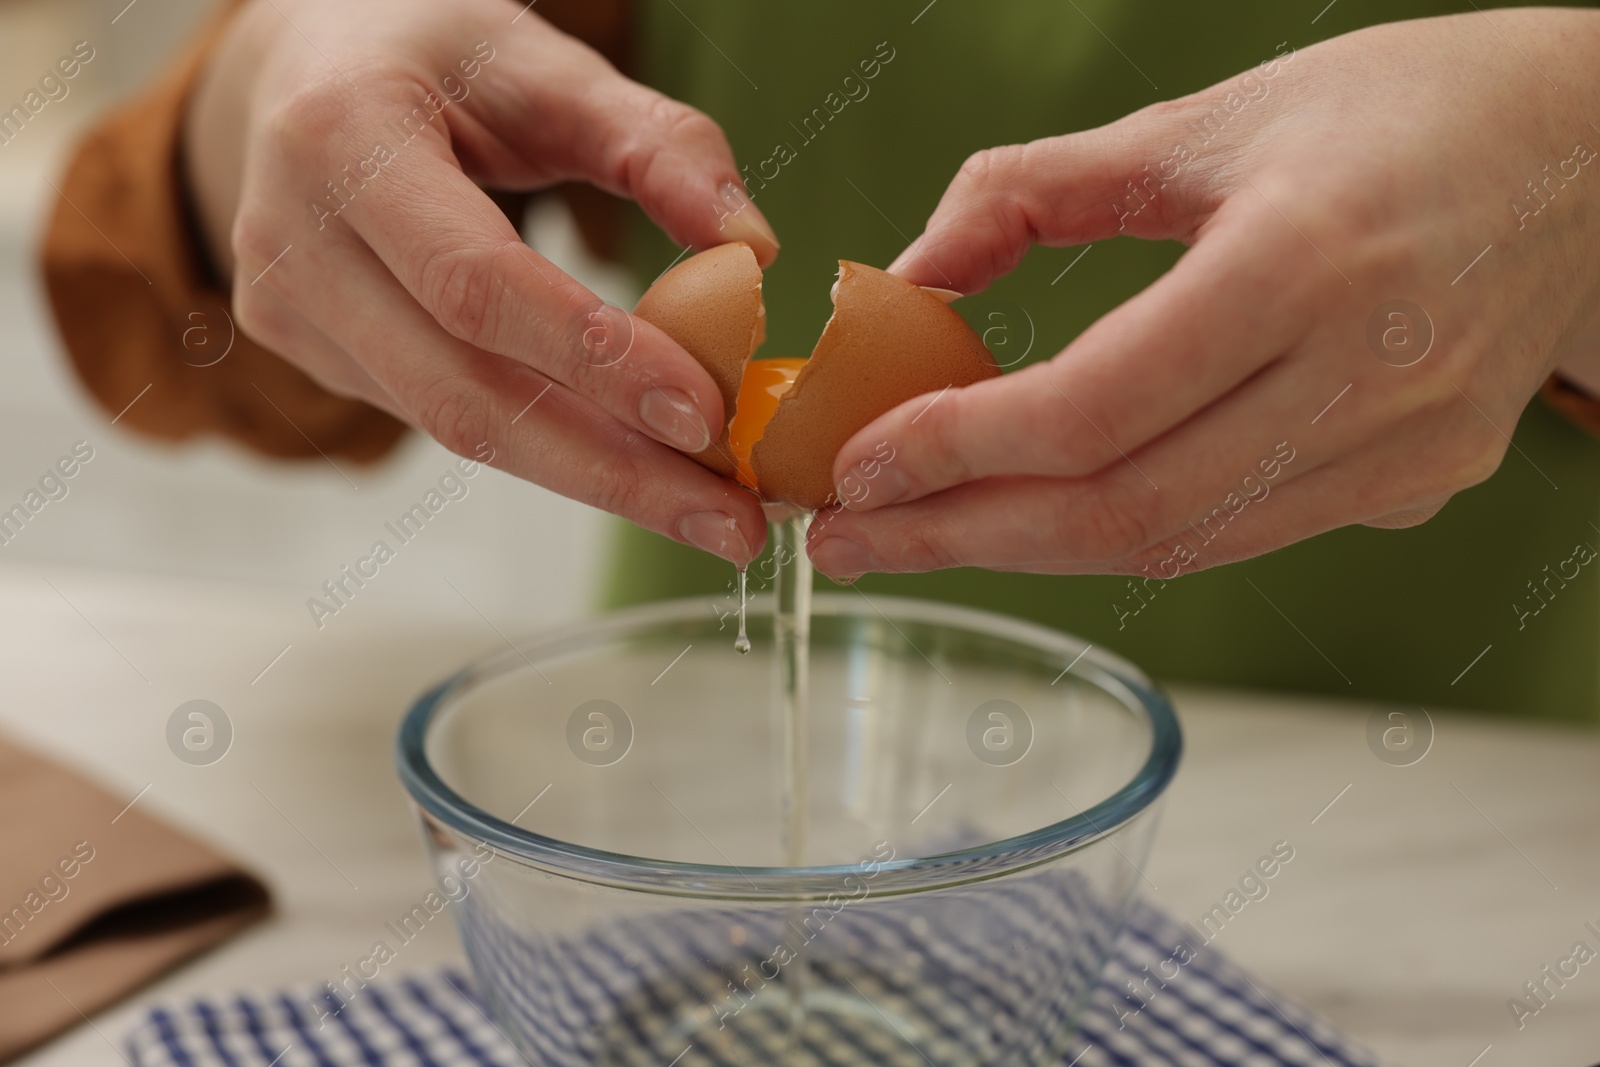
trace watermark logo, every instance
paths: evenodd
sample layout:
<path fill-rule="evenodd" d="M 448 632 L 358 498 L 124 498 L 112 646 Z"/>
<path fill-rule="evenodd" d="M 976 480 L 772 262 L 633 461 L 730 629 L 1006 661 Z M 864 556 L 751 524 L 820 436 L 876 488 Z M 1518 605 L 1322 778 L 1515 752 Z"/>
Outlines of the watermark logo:
<path fill-rule="evenodd" d="M 86 441 L 81 440 L 74 443 L 69 454 L 61 455 L 54 465 L 46 469 L 37 480 L 36 487 L 28 488 L 17 501 L 8 507 L 0 501 L 0 546 L 8 545 L 49 504 L 63 500 L 69 495 L 71 488 L 70 482 L 95 455 L 95 449 Z"/>
<path fill-rule="evenodd" d="M 871 82 L 897 57 L 897 51 L 888 41 L 878 42 L 872 55 L 862 59 L 827 92 L 808 113 L 786 123 L 796 136 L 790 140 L 786 130 L 768 157 L 741 167 L 741 179 L 748 193 L 736 189 L 731 196 L 726 185 L 721 189 L 721 206 L 712 204 L 718 216 L 719 228 L 725 228 L 727 219 L 738 215 L 745 199 L 753 200 L 831 124 L 836 121 L 850 104 L 864 102 L 872 90 Z"/>
<path fill-rule="evenodd" d="M 8 107 L 0 103 L 0 148 L 6 147 L 24 132 L 50 104 L 63 102 L 70 94 L 71 83 L 81 72 L 83 67 L 93 61 L 97 54 L 93 46 L 85 39 L 74 44 L 70 55 L 60 56 L 53 68 L 47 68 L 39 78 L 36 85 Z"/>
<path fill-rule="evenodd" d="M 1368 746 L 1374 755 L 1389 766 L 1408 767 L 1420 762 L 1429 752 L 1434 739 L 1434 728 L 1430 714 L 1419 706 L 1420 718 L 1410 712 L 1395 710 L 1374 712 L 1367 722 L 1366 735 Z"/>
<path fill-rule="evenodd" d="M 581 359 L 591 367 L 602 368 L 614 366 L 622 362 L 630 352 L 636 336 L 633 317 L 621 309 L 607 304 L 587 315 L 587 324 L 582 334 Z"/>
<path fill-rule="evenodd" d="M 996 699 L 979 705 L 968 718 L 966 736 L 969 749 L 980 761 L 995 767 L 1009 767 L 1019 762 L 1030 752 L 1034 739 L 1034 729 L 1031 718 L 1023 708 L 1010 700 Z"/>
<path fill-rule="evenodd" d="M 885 441 L 881 441 L 875 446 L 873 455 L 859 462 L 854 470 L 846 476 L 835 488 L 834 497 L 826 507 L 833 514 L 843 507 L 862 504 L 871 494 L 872 483 L 895 458 L 897 451 Z"/>
<path fill-rule="evenodd" d="M 625 710 L 614 702 L 602 699 L 593 699 L 578 705 L 568 718 L 566 732 L 568 747 L 579 760 L 592 766 L 603 767 L 618 763 L 630 751 L 634 737 L 634 729 L 631 719 Z"/>
<path fill-rule="evenodd" d="M 1547 163 L 1536 178 L 1525 183 L 1528 194 L 1509 203 L 1518 223 L 1518 231 L 1524 230 L 1529 219 L 1536 217 L 1558 197 L 1559 193 L 1580 176 L 1582 169 L 1597 159 L 1597 152 L 1589 142 L 1581 141 L 1575 144 L 1573 155 L 1557 163 L 1555 170 Z"/>
<path fill-rule="evenodd" d="M 746 963 L 725 982 L 726 995 L 719 995 L 719 1001 L 711 1006 L 718 1019 L 718 1031 L 723 1030 L 772 983 L 777 981 L 784 968 L 803 956 L 810 944 L 825 932 L 836 917 L 851 905 L 869 898 L 873 889 L 872 880 L 895 859 L 896 849 L 885 840 L 874 845 L 872 857 L 860 861 L 852 874 L 845 876 L 838 887 L 824 898 L 819 896 L 789 910 L 780 941 L 775 945 L 771 954 L 755 963 Z M 743 929 L 736 927 L 739 937 L 743 938 Z M 808 914 L 801 914 L 805 907 L 811 908 Z M 912 919 L 913 925 L 922 920 Z"/>
<path fill-rule="evenodd" d="M 1411 300 L 1397 299 L 1382 304 L 1373 312 L 1367 323 L 1366 336 L 1368 347 L 1379 360 L 1393 367 L 1408 367 L 1420 362 L 1431 350 L 1435 337 L 1434 325 L 1427 311 L 1420 305 Z"/>
<path fill-rule="evenodd" d="M 0 946 L 8 945 L 22 934 L 27 926 L 48 906 L 61 903 L 69 896 L 71 889 L 70 881 L 95 857 L 95 849 L 86 839 L 74 844 L 71 854 L 63 854 L 53 866 L 46 869 L 36 882 L 26 886 L 25 894 L 0 912 Z"/>
<path fill-rule="evenodd" d="M 233 726 L 227 713 L 217 704 L 209 700 L 197 699 L 180 704 L 169 716 L 166 726 L 166 737 L 169 748 L 178 759 L 193 766 L 208 766 L 221 760 L 230 749 L 233 738 Z"/>
<path fill-rule="evenodd" d="M 218 307 L 227 325 L 226 343 L 219 345 L 211 334 L 211 323 L 208 314 L 202 311 L 191 311 L 187 317 L 188 326 L 183 331 L 181 360 L 190 367 L 205 368 L 218 364 L 230 353 L 235 341 L 236 332 L 233 321 L 225 308 Z"/>
<path fill-rule="evenodd" d="M 1011 369 L 1027 358 L 1035 344 L 1037 333 L 1035 324 L 1026 308 L 1014 301 L 995 296 L 966 297 L 963 306 L 969 319 L 1001 369 Z"/>
<path fill-rule="evenodd" d="M 383 567 L 397 557 L 398 549 L 415 540 L 430 521 L 448 505 L 466 499 L 470 492 L 469 480 L 477 476 L 483 465 L 492 461 L 496 450 L 485 440 L 474 449 L 476 459 L 457 459 L 411 508 L 383 525 L 387 534 L 392 535 L 394 543 L 387 537 L 376 539 L 368 551 L 349 564 L 342 565 L 338 572 L 321 585 L 322 596 L 309 596 L 305 603 L 311 619 L 319 631 L 325 627 L 327 618 L 337 615 L 352 604 L 356 594 L 381 573 Z"/>
<path fill-rule="evenodd" d="M 1506 1000 L 1507 1007 L 1520 1032 L 1526 1028 L 1528 1019 L 1539 1015 L 1567 985 L 1581 974 L 1584 967 L 1600 956 L 1585 938 L 1572 943 L 1571 952 L 1557 959 L 1554 964 L 1545 964 L 1535 976 L 1523 984 L 1523 997 L 1514 996 Z M 1600 926 L 1593 919 L 1584 923 L 1583 932 L 1600 942 Z"/>
<path fill-rule="evenodd" d="M 395 919 L 384 923 L 384 937 L 375 941 L 369 954 L 343 966 L 336 977 L 325 982 L 321 990 L 306 1002 L 315 1017 L 318 1030 L 322 1030 L 330 1019 L 336 1019 L 397 956 L 401 950 L 419 937 L 430 924 L 452 904 L 460 904 L 471 892 L 471 882 L 497 855 L 487 843 L 479 841 L 470 855 L 464 855 L 457 846 L 436 858 L 436 869 L 440 890 L 430 890 L 423 899 Z"/>

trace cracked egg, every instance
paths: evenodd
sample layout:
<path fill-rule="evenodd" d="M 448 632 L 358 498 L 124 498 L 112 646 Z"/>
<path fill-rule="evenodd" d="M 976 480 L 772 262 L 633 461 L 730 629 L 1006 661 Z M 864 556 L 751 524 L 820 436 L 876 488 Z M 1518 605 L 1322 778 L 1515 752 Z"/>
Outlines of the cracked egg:
<path fill-rule="evenodd" d="M 668 270 L 641 298 L 634 313 L 671 337 L 705 368 L 718 386 L 730 419 L 710 448 L 691 456 L 714 472 L 739 481 L 768 501 L 817 510 L 833 501 L 832 465 L 841 447 L 858 431 L 906 400 L 999 376 L 1000 369 L 979 336 L 947 302 L 959 294 L 920 287 L 876 268 L 843 260 L 832 293 L 834 309 L 809 359 L 752 357 L 765 338 L 765 311 L 761 296 L 762 272 L 749 246 L 735 242 L 703 251 Z"/>

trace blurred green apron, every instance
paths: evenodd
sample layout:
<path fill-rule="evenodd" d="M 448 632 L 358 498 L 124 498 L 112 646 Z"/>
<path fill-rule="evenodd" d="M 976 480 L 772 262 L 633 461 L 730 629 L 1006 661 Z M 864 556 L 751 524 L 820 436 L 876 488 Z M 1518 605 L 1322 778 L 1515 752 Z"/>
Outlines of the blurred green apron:
<path fill-rule="evenodd" d="M 1468 11 L 1472 6 L 1409 0 L 1338 0 L 1313 24 L 1322 2 L 1175 3 L 1170 0 L 881 0 L 877 2 L 731 3 L 726 0 L 640 0 L 641 54 L 646 81 L 707 111 L 725 127 L 760 206 L 785 244 L 765 283 L 770 333 L 761 355 L 807 356 L 830 312 L 828 290 L 840 257 L 884 265 L 916 235 L 962 161 L 976 149 L 1103 125 L 1149 103 L 1202 89 L 1288 51 L 1376 22 Z M 1406 531 L 1344 528 L 1250 561 L 1178 577 L 1152 596 L 1123 577 L 1051 577 L 970 570 L 865 579 L 863 590 L 949 600 L 1033 619 L 1119 652 L 1160 679 L 1319 693 L 1411 705 L 1460 707 L 1600 722 L 1600 560 L 1578 565 L 1580 542 L 1600 549 L 1600 445 L 1535 400 L 1523 417 L 1501 470 L 1485 484 L 1460 494 L 1432 522 Z M 1050 357 L 1091 322 L 1150 283 L 1178 258 L 1178 246 L 1118 239 L 1083 249 L 1036 249 L 1012 276 L 958 305 L 1007 363 L 1032 344 L 1029 360 Z M 606 606 L 664 597 L 704 595 L 711 611 L 727 596 L 733 569 L 718 560 L 619 523 Z M 641 218 L 635 227 L 631 261 L 647 284 L 679 251 Z"/>

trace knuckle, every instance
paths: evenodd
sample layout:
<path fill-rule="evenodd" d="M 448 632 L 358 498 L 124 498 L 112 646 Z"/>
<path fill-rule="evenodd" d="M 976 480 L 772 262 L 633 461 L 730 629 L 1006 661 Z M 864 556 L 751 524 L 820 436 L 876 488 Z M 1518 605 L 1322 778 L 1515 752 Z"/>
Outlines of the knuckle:
<path fill-rule="evenodd" d="M 1057 495 L 1049 512 L 1056 544 L 1064 546 L 1075 555 L 1085 560 L 1119 560 L 1133 557 L 1153 544 L 1158 537 L 1158 502 L 1147 486 L 1143 492 L 1115 479 L 1097 491 L 1082 495 L 1063 493 Z"/>
<path fill-rule="evenodd" d="M 671 141 L 715 139 L 720 140 L 723 136 L 720 126 L 703 111 L 668 97 L 662 97 L 651 105 L 651 119 L 664 140 Z"/>
<path fill-rule="evenodd" d="M 1407 489 L 1397 500 L 1392 491 L 1385 491 L 1391 479 L 1381 473 L 1368 484 L 1364 495 L 1386 511 L 1377 517 L 1363 522 L 1367 526 L 1389 529 L 1401 529 L 1419 525 L 1433 518 L 1455 494 L 1487 481 L 1499 468 L 1511 447 L 1489 423 L 1469 408 L 1467 414 L 1473 422 L 1460 426 L 1438 449 L 1444 456 L 1429 469 L 1405 480 Z"/>
<path fill-rule="evenodd" d="M 1107 573 L 1137 576 L 1163 581 L 1171 579 L 1162 577 L 1160 568 L 1167 563 L 1173 561 L 1173 549 L 1168 545 L 1158 541 L 1129 556 L 1115 561 L 1110 561 L 1106 569 Z M 1195 565 L 1196 569 L 1204 569 L 1211 564 L 1202 557 Z"/>
<path fill-rule="evenodd" d="M 989 178 L 992 156 L 992 149 L 984 149 L 969 155 L 959 168 L 957 174 L 957 179 L 965 185 L 975 186 L 984 184 Z"/>
<path fill-rule="evenodd" d="M 1088 428 L 1085 419 L 1069 408 L 1057 417 L 1041 419 L 1033 426 L 1037 453 L 1054 473 L 1069 477 L 1087 475 L 1104 464 L 1096 451 L 1096 444 L 1103 445 L 1103 440 L 1096 434 L 1091 442 L 1082 431 Z"/>
<path fill-rule="evenodd" d="M 291 154 L 299 153 L 301 146 L 321 146 L 340 141 L 349 129 L 353 110 L 350 105 L 349 90 L 341 75 L 331 68 L 309 77 L 270 105 L 263 116 L 261 130 L 269 146 Z"/>
<path fill-rule="evenodd" d="M 1209 99 L 1195 94 L 1160 100 L 1147 105 L 1128 117 L 1129 123 L 1142 122 L 1148 124 L 1153 121 L 1164 127 L 1179 123 L 1186 123 L 1201 115 L 1209 113 L 1213 105 Z"/>
<path fill-rule="evenodd" d="M 559 323 L 545 343 L 545 352 L 560 364 L 564 380 L 575 390 L 595 398 L 602 398 L 609 388 L 620 380 L 631 380 L 634 368 L 629 361 L 616 355 L 615 349 L 629 350 L 632 346 L 632 336 L 623 336 L 618 322 L 632 330 L 632 322 L 623 312 L 615 315 L 608 313 L 606 304 L 583 287 L 574 285 L 560 295 L 556 313 Z"/>
<path fill-rule="evenodd" d="M 433 249 L 423 262 L 418 276 L 419 294 L 423 302 L 443 328 L 458 339 L 479 348 L 494 350 L 502 327 L 502 310 L 509 285 L 507 249 L 488 254 L 473 248 L 447 247 Z"/>
<path fill-rule="evenodd" d="M 922 459 L 933 483 L 939 487 L 962 484 L 972 479 L 973 473 L 972 465 L 964 453 L 961 428 L 966 422 L 959 413 L 960 400 L 958 394 L 943 403 L 935 403 L 924 411 L 922 418 L 928 425 L 922 436 Z"/>
<path fill-rule="evenodd" d="M 965 566 L 967 562 L 959 557 L 951 547 L 950 538 L 941 523 L 919 523 L 909 527 L 905 532 L 905 551 L 904 558 L 909 565 L 898 569 L 921 571 L 945 570 Z"/>
<path fill-rule="evenodd" d="M 411 408 L 418 426 L 431 437 L 453 453 L 466 457 L 479 456 L 481 448 L 488 440 L 491 417 L 487 398 L 474 390 L 458 376 L 452 375 L 435 381 L 421 390 Z"/>
<path fill-rule="evenodd" d="M 284 250 L 281 226 L 277 227 L 258 210 L 240 209 L 229 232 L 229 243 L 237 266 L 236 273 L 235 292 L 239 294 L 268 291 L 280 292 L 291 272 L 283 262 L 261 274 Z M 252 284 L 245 279 L 256 279 Z"/>
<path fill-rule="evenodd" d="M 993 147 L 978 151 L 967 158 L 958 172 L 958 177 L 964 187 L 974 191 L 1006 186 L 1008 178 L 1020 169 L 1026 146 L 1012 144 Z"/>
<path fill-rule="evenodd" d="M 631 454 L 631 449 L 624 449 L 609 456 L 606 462 L 594 465 L 590 471 L 587 488 L 584 494 L 590 504 L 612 514 L 629 517 L 639 514 L 642 510 L 641 487 L 646 482 L 636 460 Z M 636 440 L 630 434 L 630 441 Z"/>
<path fill-rule="evenodd" d="M 1127 438 L 1121 413 L 1114 409 L 1100 389 L 1079 389 L 1077 397 L 1050 387 L 1039 395 L 1047 408 L 1032 424 L 1041 448 L 1052 464 L 1052 472 L 1068 476 L 1086 476 L 1123 457 L 1124 451 L 1132 446 L 1117 443 Z"/>
<path fill-rule="evenodd" d="M 629 358 L 635 347 L 634 325 L 631 315 L 606 303 L 581 285 L 573 284 L 552 295 L 551 313 L 535 328 L 536 339 L 528 348 L 532 362 L 573 390 L 628 421 L 626 413 L 635 410 L 644 393 L 655 387 L 650 358 Z"/>
<path fill-rule="evenodd" d="M 634 127 L 634 133 L 623 143 L 618 164 L 622 183 L 629 188 L 640 188 L 648 184 L 652 172 L 665 153 L 680 146 L 693 145 L 697 155 L 703 154 L 705 145 L 718 145 L 727 153 L 727 142 L 721 127 L 704 112 L 667 96 L 655 95 L 646 107 L 642 121 Z"/>

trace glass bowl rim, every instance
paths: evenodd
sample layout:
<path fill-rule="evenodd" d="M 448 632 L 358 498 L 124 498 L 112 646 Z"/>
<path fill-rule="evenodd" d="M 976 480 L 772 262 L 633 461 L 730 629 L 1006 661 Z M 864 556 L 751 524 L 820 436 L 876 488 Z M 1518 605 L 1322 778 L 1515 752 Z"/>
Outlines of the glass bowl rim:
<path fill-rule="evenodd" d="M 525 830 L 477 807 L 444 782 L 426 758 L 427 730 L 450 699 L 474 683 L 508 673 L 538 649 L 562 651 L 656 625 L 699 618 L 706 612 L 702 598 L 683 598 L 631 607 L 580 624 L 548 629 L 464 667 L 418 697 L 403 718 L 395 743 L 396 768 L 405 790 L 424 815 L 502 854 L 542 870 L 582 881 L 673 896 L 724 899 L 811 899 L 837 889 L 841 879 L 862 873 L 864 863 L 792 867 L 741 867 L 656 859 L 607 851 Z M 1002 639 L 1039 651 L 1061 653 L 1067 670 L 1144 714 L 1151 730 L 1150 752 L 1140 769 L 1119 789 L 1079 814 L 1014 836 L 959 850 L 874 863 L 874 896 L 924 891 L 996 877 L 1051 861 L 1085 847 L 1127 825 L 1160 798 L 1176 773 L 1183 747 L 1181 729 L 1168 697 L 1141 671 L 1122 658 L 1061 631 L 984 610 L 922 599 L 823 592 L 813 596 L 813 616 L 903 618 Z M 771 600 L 752 596 L 751 606 Z"/>

